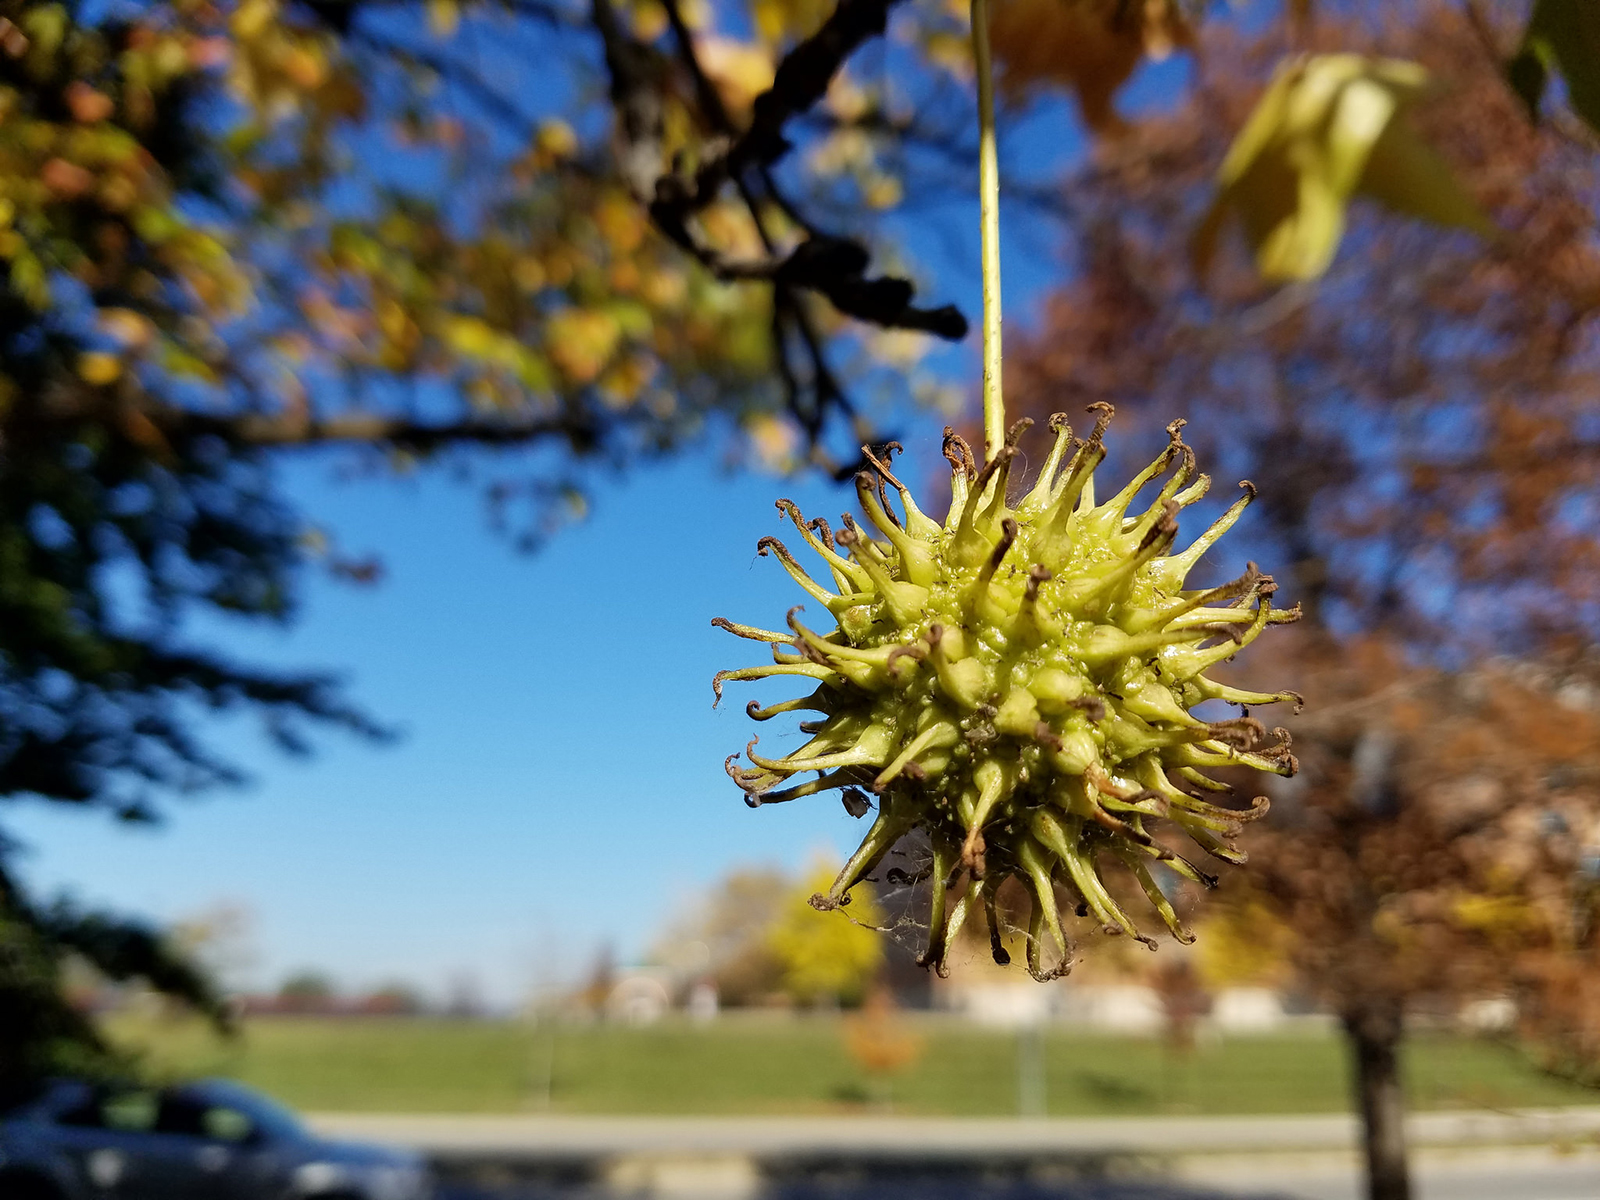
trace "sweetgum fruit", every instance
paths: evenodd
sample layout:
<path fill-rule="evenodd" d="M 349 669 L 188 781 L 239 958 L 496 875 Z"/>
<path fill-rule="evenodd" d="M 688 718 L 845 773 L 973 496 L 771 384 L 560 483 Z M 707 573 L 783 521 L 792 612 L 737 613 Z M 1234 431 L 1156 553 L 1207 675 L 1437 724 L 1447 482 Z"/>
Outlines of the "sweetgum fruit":
<path fill-rule="evenodd" d="M 816 907 L 836 908 L 900 840 L 919 834 L 932 856 L 928 940 L 920 960 L 943 971 L 950 947 L 969 914 L 986 914 L 996 960 L 1008 961 L 996 922 L 995 891 L 1010 876 L 1022 882 L 1030 901 L 1026 964 L 1037 978 L 1062 972 L 1072 959 L 1060 904 L 1149 944 L 1106 885 L 1102 864 L 1122 863 L 1175 937 L 1192 940 L 1152 866 L 1209 886 L 1217 881 L 1151 833 L 1172 827 L 1220 861 L 1244 862 L 1235 842 L 1243 824 L 1266 813 L 1265 796 L 1243 811 L 1212 803 L 1196 793 L 1232 790 L 1203 773 L 1209 768 L 1242 766 L 1289 776 L 1296 766 L 1285 730 L 1268 735 L 1247 707 L 1300 699 L 1293 692 L 1259 693 L 1216 683 L 1204 674 L 1274 625 L 1299 616 L 1272 606 L 1275 584 L 1254 566 L 1219 588 L 1187 589 L 1186 577 L 1252 501 L 1253 487 L 1186 548 L 1176 551 L 1177 515 L 1210 487 L 1174 421 L 1166 450 L 1113 497 L 1097 504 L 1094 479 L 1112 409 L 1098 404 L 1091 436 L 1077 439 L 1061 414 L 1051 419 L 1055 442 L 1035 485 L 1012 506 L 1006 492 L 1024 421 L 980 472 L 966 443 L 947 428 L 943 450 L 952 467 L 952 504 L 942 525 L 924 514 L 883 457 L 864 451 L 873 468 L 854 480 L 867 527 L 847 514 L 837 534 L 784 499 L 777 504 L 831 575 L 832 589 L 812 579 L 777 538 L 758 543 L 834 621 L 830 631 L 811 628 L 791 609 L 787 634 L 715 620 L 737 636 L 772 644 L 773 664 L 720 672 L 713 685 L 787 675 L 818 680 L 810 696 L 746 710 L 758 722 L 801 710 L 821 715 L 800 725 L 811 741 L 779 759 L 761 755 L 752 739 L 744 766 L 732 755 L 726 768 L 753 807 L 837 789 L 854 815 L 877 809 L 870 830 Z M 1214 699 L 1246 707 L 1240 718 L 1207 722 L 1189 710 Z M 1134 515 L 1128 511 L 1142 489 L 1160 483 L 1154 501 Z M 1045 967 L 1047 938 L 1057 965 Z"/>

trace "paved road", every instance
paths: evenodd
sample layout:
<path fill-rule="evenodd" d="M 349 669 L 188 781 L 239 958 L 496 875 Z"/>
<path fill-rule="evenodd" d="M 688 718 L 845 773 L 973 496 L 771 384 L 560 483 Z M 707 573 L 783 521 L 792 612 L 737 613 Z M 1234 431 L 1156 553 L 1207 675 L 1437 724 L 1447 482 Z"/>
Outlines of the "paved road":
<path fill-rule="evenodd" d="M 634 1118 L 349 1115 L 314 1119 L 325 1133 L 409 1144 L 425 1151 L 459 1178 L 491 1181 L 447 1187 L 442 1200 L 597 1200 L 647 1196 L 654 1200 L 1359 1200 L 1355 1123 L 1345 1115 L 1230 1118 L 1187 1117 L 1029 1121 L 884 1118 Z M 1416 1114 L 1407 1123 L 1416 1153 L 1417 1200 L 1600 1200 L 1600 1108 Z"/>
<path fill-rule="evenodd" d="M 409 1145 L 433 1154 L 519 1158 L 529 1160 L 667 1154 L 744 1154 L 767 1159 L 799 1156 L 901 1158 L 913 1161 L 996 1156 L 1024 1157 L 1103 1152 L 1159 1154 L 1346 1150 L 1358 1145 L 1358 1124 L 1350 1115 L 1009 1119 L 1005 1118 L 817 1117 L 663 1117 L 377 1114 L 319 1114 L 309 1118 L 314 1128 L 327 1135 Z M 1407 1119 L 1408 1136 L 1416 1147 L 1476 1147 L 1530 1144 L 1600 1145 L 1600 1107 L 1417 1113 Z"/>
<path fill-rule="evenodd" d="M 854 1182 L 821 1180 L 768 1187 L 759 1193 L 761 1200 L 1360 1200 L 1359 1180 L 1354 1169 L 1284 1164 L 1276 1166 L 1228 1167 L 1198 1170 L 1182 1181 L 1134 1180 L 989 1181 L 921 1174 Z M 1596 1200 L 1600 1195 L 1600 1155 L 1507 1157 L 1497 1154 L 1470 1161 L 1428 1161 L 1417 1172 L 1416 1200 Z M 449 1188 L 440 1200 L 603 1200 L 616 1194 L 586 1188 L 547 1187 Z M 686 1194 L 673 1200 L 694 1200 Z"/>

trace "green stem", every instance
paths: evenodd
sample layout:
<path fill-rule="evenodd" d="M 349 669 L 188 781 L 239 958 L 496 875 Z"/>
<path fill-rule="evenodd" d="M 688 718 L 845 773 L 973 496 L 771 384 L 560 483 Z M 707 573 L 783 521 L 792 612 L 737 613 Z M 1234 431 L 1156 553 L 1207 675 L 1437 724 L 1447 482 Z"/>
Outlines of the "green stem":
<path fill-rule="evenodd" d="M 978 87 L 980 139 L 979 144 L 979 166 L 983 319 L 983 398 L 986 460 L 992 460 L 1001 448 L 1006 431 L 1001 379 L 1001 311 L 999 221 L 999 178 L 995 128 L 992 61 L 989 38 L 989 0 L 971 0 L 972 37 Z"/>

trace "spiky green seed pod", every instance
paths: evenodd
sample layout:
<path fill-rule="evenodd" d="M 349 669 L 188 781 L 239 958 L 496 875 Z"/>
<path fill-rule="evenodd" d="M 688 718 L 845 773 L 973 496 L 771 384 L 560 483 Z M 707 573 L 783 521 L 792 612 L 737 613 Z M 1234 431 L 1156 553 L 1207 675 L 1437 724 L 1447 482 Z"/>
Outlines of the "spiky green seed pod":
<path fill-rule="evenodd" d="M 840 788 L 852 814 L 868 811 L 864 788 L 879 797 L 873 826 L 817 906 L 836 907 L 900 839 L 920 830 L 931 846 L 932 902 L 924 963 L 940 969 L 963 921 L 981 905 L 987 913 L 997 960 L 1006 961 L 994 924 L 994 893 L 1007 876 L 1019 878 L 1031 897 L 1028 969 L 1042 978 L 1045 934 L 1070 959 L 1057 901 L 1058 889 L 1109 930 L 1146 940 L 1106 887 L 1099 868 L 1108 858 L 1126 865 L 1175 937 L 1192 941 L 1149 868 L 1155 862 L 1209 887 L 1216 880 L 1151 836 L 1147 824 L 1166 819 L 1221 861 L 1243 862 L 1234 842 L 1242 824 L 1265 813 L 1265 797 L 1243 812 L 1208 803 L 1192 790 L 1227 791 L 1202 770 L 1238 765 L 1288 775 L 1296 769 L 1286 732 L 1265 746 L 1262 724 L 1248 716 L 1208 723 L 1188 711 L 1207 699 L 1251 707 L 1299 697 L 1240 690 L 1209 680 L 1203 672 L 1298 612 L 1272 609 L 1273 581 L 1254 567 L 1220 588 L 1185 590 L 1188 573 L 1251 502 L 1253 487 L 1184 551 L 1174 551 L 1178 512 L 1209 489 L 1176 421 L 1163 454 L 1115 496 L 1097 505 L 1093 487 L 1111 407 L 1101 404 L 1089 439 L 1075 439 L 1063 416 L 1052 417 L 1055 443 L 1032 490 L 1010 507 L 1006 487 L 1023 421 L 980 473 L 965 442 L 947 429 L 943 453 L 952 465 L 952 505 L 943 525 L 923 514 L 884 460 L 867 454 L 875 470 L 856 476 L 857 495 L 874 537 L 847 515 L 837 535 L 821 520 L 806 522 L 792 501 L 777 503 L 832 574 L 832 591 L 815 581 L 775 537 L 759 543 L 836 622 L 829 633 L 810 629 L 790 610 L 789 634 L 714 621 L 739 636 L 772 644 L 774 664 L 720 672 L 713 683 L 719 701 L 723 682 L 792 675 L 820 683 L 809 697 L 746 710 L 757 721 L 804 709 L 824 716 L 800 726 L 812 740 L 783 758 L 764 757 L 750 742 L 747 767 L 731 755 L 726 767 L 753 807 Z M 1137 516 L 1127 512 L 1138 492 L 1160 479 L 1159 495 Z M 969 882 L 952 906 L 946 896 L 964 874 Z M 885 485 L 899 493 L 904 516 L 894 513 Z"/>

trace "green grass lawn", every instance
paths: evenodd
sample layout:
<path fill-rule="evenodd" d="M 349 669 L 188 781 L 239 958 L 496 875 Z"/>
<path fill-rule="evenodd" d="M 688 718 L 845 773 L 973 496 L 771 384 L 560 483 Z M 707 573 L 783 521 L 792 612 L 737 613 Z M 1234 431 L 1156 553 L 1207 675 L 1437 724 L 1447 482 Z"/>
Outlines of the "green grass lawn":
<path fill-rule="evenodd" d="M 219 1042 L 194 1026 L 124 1020 L 111 1028 L 121 1042 L 141 1049 L 152 1068 L 171 1075 L 218 1074 L 235 1077 L 311 1111 L 518 1112 L 708 1114 L 786 1114 L 884 1109 L 884 1089 L 851 1061 L 838 1020 L 819 1017 L 736 1018 L 700 1028 L 673 1021 L 642 1029 L 419 1019 L 257 1018 L 234 1043 Z M 1056 1031 L 1044 1034 L 1048 1110 L 1053 1115 L 1133 1115 L 1169 1112 L 1268 1113 L 1335 1111 L 1348 1106 L 1342 1042 L 1322 1035 L 1236 1037 L 1201 1047 L 1187 1058 L 1176 1057 L 1156 1041 Z M 896 1113 L 1009 1116 L 1017 1111 L 1019 1041 L 1013 1034 L 976 1029 L 946 1018 L 907 1019 L 923 1044 L 918 1060 L 891 1080 L 888 1097 Z M 1408 1045 L 1406 1067 L 1411 1103 L 1420 1108 L 1499 1107 L 1600 1103 L 1600 1094 L 1543 1077 L 1506 1046 L 1441 1035 L 1418 1035 Z"/>

